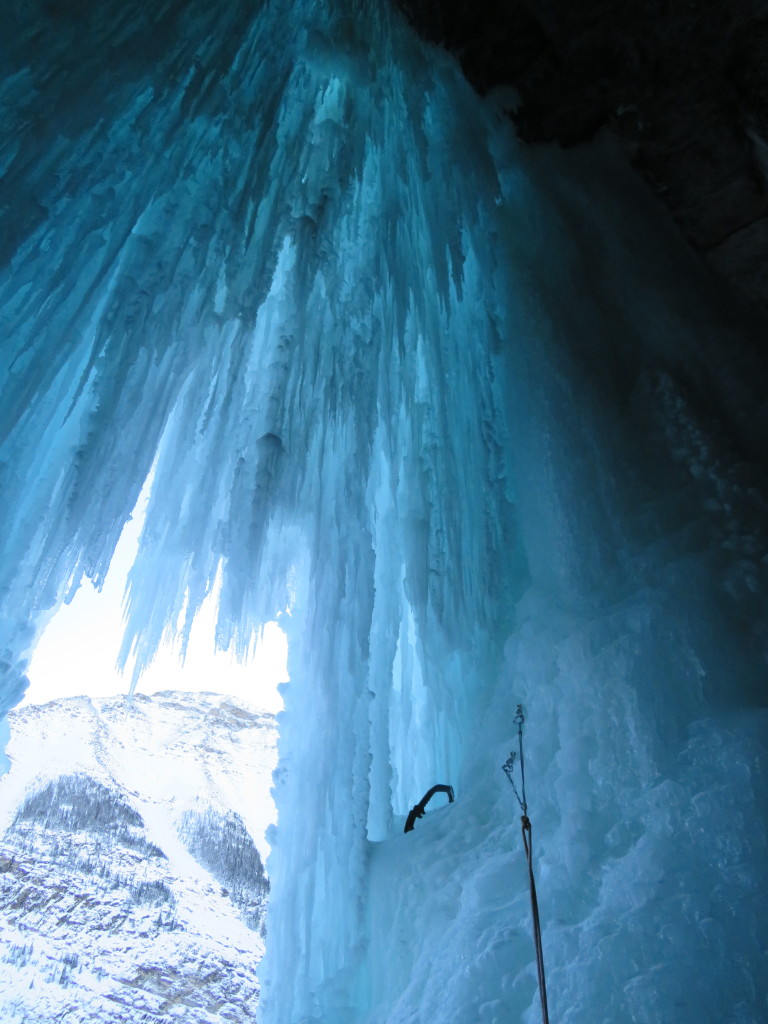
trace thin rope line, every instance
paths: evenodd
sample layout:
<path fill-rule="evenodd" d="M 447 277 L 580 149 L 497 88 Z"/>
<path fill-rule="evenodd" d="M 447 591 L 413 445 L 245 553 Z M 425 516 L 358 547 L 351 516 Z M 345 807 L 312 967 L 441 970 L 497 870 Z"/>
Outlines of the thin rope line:
<path fill-rule="evenodd" d="M 502 767 L 511 785 L 522 811 L 521 819 L 523 844 L 527 863 L 537 972 L 543 1024 L 549 1024 L 549 1018 L 540 919 L 533 866 L 532 841 L 532 826 L 527 814 L 527 800 L 526 796 L 523 743 L 523 724 L 525 720 L 521 705 L 518 705 L 514 721 L 518 728 L 518 740 L 521 777 L 521 791 L 519 793 L 513 776 L 516 753 L 511 751 L 509 758 Z"/>
<path fill-rule="evenodd" d="M 523 747 L 523 735 L 522 728 L 525 719 L 522 710 L 522 706 L 518 704 L 515 721 L 518 726 L 518 731 L 519 751 L 521 774 L 522 805 L 523 815 L 527 815 L 527 804 L 525 784 L 525 769 Z"/>
<path fill-rule="evenodd" d="M 530 820 L 524 815 L 521 819 L 523 841 L 528 868 L 529 882 L 537 971 L 543 1024 L 549 1024 L 548 1008 L 541 929 L 539 912 L 533 867 L 532 848 L 532 828 Z"/>

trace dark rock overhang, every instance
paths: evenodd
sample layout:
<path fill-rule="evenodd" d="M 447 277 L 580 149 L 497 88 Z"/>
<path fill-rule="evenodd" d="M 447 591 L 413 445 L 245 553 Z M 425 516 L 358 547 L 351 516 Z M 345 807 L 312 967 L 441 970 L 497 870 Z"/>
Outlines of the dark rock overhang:
<path fill-rule="evenodd" d="M 730 4 L 721 0 L 491 0 L 397 0 L 420 33 L 456 54 L 469 81 L 482 93 L 502 84 L 515 86 L 521 103 L 513 115 L 520 137 L 529 142 L 556 142 L 565 147 L 587 141 L 605 127 L 617 137 L 631 162 L 671 214 L 684 236 L 717 270 L 763 306 L 768 308 L 768 4 L 758 0 Z"/>

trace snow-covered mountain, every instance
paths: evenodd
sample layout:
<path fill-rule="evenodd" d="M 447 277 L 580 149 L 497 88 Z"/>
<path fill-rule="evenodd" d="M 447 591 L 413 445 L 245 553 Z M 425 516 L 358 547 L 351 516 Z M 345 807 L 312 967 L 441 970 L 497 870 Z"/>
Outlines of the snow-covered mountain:
<path fill-rule="evenodd" d="M 276 727 L 274 717 L 244 707 L 221 695 L 165 692 L 149 697 L 94 699 L 75 697 L 23 708 L 11 715 L 10 772 L 0 780 L 0 931 L 3 967 L 0 977 L 0 1022 L 119 1024 L 126 1022 L 203 1024 L 254 1019 L 259 990 L 256 971 L 264 949 L 264 910 L 269 887 L 262 864 L 268 850 L 264 834 L 275 813 L 268 793 L 275 762 Z"/>

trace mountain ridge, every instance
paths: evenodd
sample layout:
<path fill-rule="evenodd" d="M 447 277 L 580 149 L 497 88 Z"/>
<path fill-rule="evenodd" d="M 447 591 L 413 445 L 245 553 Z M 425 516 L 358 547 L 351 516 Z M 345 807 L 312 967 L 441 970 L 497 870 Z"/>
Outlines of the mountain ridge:
<path fill-rule="evenodd" d="M 275 815 L 267 792 L 275 762 L 276 720 L 225 695 L 164 693 L 123 698 L 68 697 L 11 713 L 10 771 L 0 782 L 0 899 L 5 968 L 0 985 L 0 1021 L 44 1024 L 58 1020 L 111 1024 L 124 1021 L 127 1012 L 145 1024 L 253 1020 L 260 991 L 256 973 L 264 948 L 264 916 L 269 887 L 262 861 L 268 851 L 264 831 Z"/>

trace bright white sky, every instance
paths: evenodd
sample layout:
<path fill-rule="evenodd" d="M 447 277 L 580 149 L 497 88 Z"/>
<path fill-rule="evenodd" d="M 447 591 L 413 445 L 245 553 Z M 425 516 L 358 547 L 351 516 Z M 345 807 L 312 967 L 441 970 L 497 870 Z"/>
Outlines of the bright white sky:
<path fill-rule="evenodd" d="M 76 695 L 101 696 L 119 695 L 127 692 L 130 674 L 120 675 L 115 667 L 122 636 L 122 602 L 127 574 L 134 560 L 148 499 L 148 485 L 139 500 L 132 519 L 124 529 L 102 590 L 98 592 L 88 580 L 84 581 L 71 604 L 62 606 L 46 627 L 31 660 L 28 673 L 31 684 L 21 705 L 43 703 L 59 697 Z M 217 594 L 213 592 L 204 603 L 193 625 L 184 666 L 180 662 L 178 652 L 170 646 L 163 648 L 139 682 L 137 692 L 148 694 L 161 690 L 208 691 L 233 695 L 265 711 L 276 712 L 283 706 L 276 685 L 287 680 L 287 638 L 276 621 L 265 624 L 252 658 L 245 664 L 239 664 L 229 653 L 213 652 Z"/>

